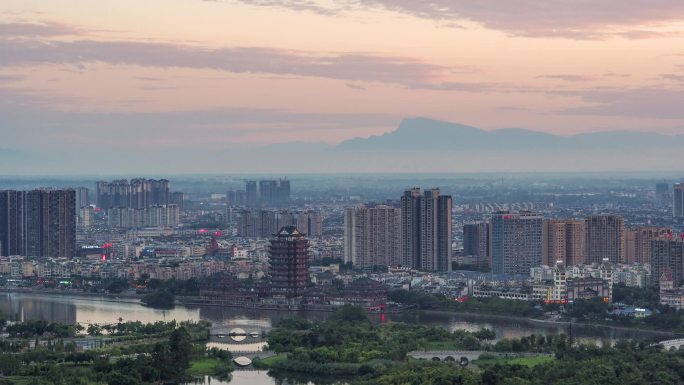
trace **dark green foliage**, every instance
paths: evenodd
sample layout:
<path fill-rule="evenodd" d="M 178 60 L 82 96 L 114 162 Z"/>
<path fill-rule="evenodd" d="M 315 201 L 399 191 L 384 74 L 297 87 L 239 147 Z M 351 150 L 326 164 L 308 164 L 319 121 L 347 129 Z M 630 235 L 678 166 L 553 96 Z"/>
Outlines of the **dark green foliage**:
<path fill-rule="evenodd" d="M 485 328 L 474 333 L 475 337 L 481 340 L 493 340 L 496 338 L 496 334 L 493 330 Z"/>
<path fill-rule="evenodd" d="M 655 308 L 659 305 L 659 294 L 656 288 L 650 287 L 645 288 L 635 287 L 627 287 L 624 283 L 613 285 L 613 302 L 617 303 L 621 303 L 638 307 Z"/>
<path fill-rule="evenodd" d="M 567 315 L 581 320 L 602 320 L 606 318 L 609 304 L 604 302 L 599 298 L 595 298 L 587 300 L 577 300 L 569 306 L 568 304 Z"/>
<path fill-rule="evenodd" d="M 357 306 L 349 305 L 348 304 L 341 307 L 335 311 L 331 318 L 332 321 L 346 322 L 357 323 L 369 323 L 370 319 L 364 309 Z"/>
<path fill-rule="evenodd" d="M 117 371 L 113 371 L 105 376 L 105 380 L 108 385 L 138 385 L 142 382 L 137 378 Z"/>
<path fill-rule="evenodd" d="M 483 347 L 479 339 L 491 338 L 493 332 L 486 330 L 476 333 L 461 331 L 450 332 L 442 328 L 396 323 L 375 326 L 371 323 L 363 310 L 357 307 L 350 306 L 341 308 L 327 322 L 315 323 L 302 320 L 286 320 L 268 334 L 269 347 L 279 353 L 289 352 L 289 360 L 279 363 L 282 369 L 300 371 L 301 363 L 305 362 L 311 365 L 326 365 L 335 363 L 362 364 L 379 360 L 389 360 L 400 361 L 405 359 L 407 352 L 423 348 L 454 349 L 479 349 Z M 356 373 L 358 366 L 343 366 L 344 370 Z M 334 370 L 343 370 L 339 365 Z M 288 361 L 296 361 L 301 362 L 297 364 Z"/>
<path fill-rule="evenodd" d="M 160 289 L 146 295 L 141 299 L 142 303 L 148 306 L 161 309 L 171 309 L 175 307 L 175 295 L 170 291 L 166 289 Z"/>
<path fill-rule="evenodd" d="M 6 330 L 12 337 L 16 337 L 31 338 L 37 336 L 41 336 L 48 334 L 51 336 L 60 338 L 73 337 L 75 333 L 75 327 L 71 325 L 67 325 L 56 323 L 51 323 L 41 320 L 31 320 L 14 324 L 7 327 Z"/>
<path fill-rule="evenodd" d="M 129 288 L 129 284 L 127 280 L 122 278 L 111 278 L 105 283 L 104 287 L 107 292 L 118 294 Z"/>
<path fill-rule="evenodd" d="M 536 307 L 537 303 L 530 301 L 507 300 L 496 298 L 471 298 L 464 302 L 457 302 L 453 298 L 416 291 L 409 291 L 401 289 L 390 290 L 388 294 L 389 300 L 399 303 L 414 304 L 423 309 L 435 309 L 465 312 L 472 312 L 492 314 L 504 314 L 513 316 L 530 317 L 542 315 L 543 311 Z"/>
<path fill-rule="evenodd" d="M 196 278 L 191 278 L 187 280 L 180 280 L 173 278 L 165 281 L 157 279 L 151 279 L 147 284 L 148 289 L 156 291 L 163 289 L 179 296 L 194 296 L 199 295 L 199 284 Z"/>

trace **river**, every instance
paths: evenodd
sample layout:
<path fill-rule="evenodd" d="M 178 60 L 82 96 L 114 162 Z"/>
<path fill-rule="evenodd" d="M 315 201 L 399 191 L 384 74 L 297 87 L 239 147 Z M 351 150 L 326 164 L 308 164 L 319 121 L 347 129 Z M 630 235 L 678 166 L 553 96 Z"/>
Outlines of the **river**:
<path fill-rule="evenodd" d="M 12 320 L 40 319 L 52 322 L 89 324 L 116 323 L 120 317 L 124 322 L 138 320 L 142 322 L 168 321 L 205 320 L 212 322 L 215 329 L 228 331 L 238 326 L 248 332 L 259 331 L 267 331 L 276 325 L 281 319 L 297 316 L 313 320 L 324 320 L 331 314 L 324 312 L 306 312 L 294 313 L 235 308 L 177 306 L 171 310 L 160 310 L 144 307 L 134 299 L 113 300 L 96 297 L 87 297 L 47 294 L 19 293 L 0 293 L 0 313 Z M 570 330 L 566 324 L 544 323 L 523 319 L 486 315 L 420 311 L 412 311 L 402 314 L 372 315 L 373 320 L 378 323 L 393 321 L 441 326 L 451 330 L 461 329 L 475 331 L 485 327 L 496 331 L 497 339 L 522 337 L 532 334 L 571 334 L 578 341 L 589 342 L 601 345 L 610 344 L 620 339 L 661 340 L 672 338 L 672 333 L 652 332 L 574 324 Z M 229 385 L 270 385 L 280 383 L 262 371 L 237 371 Z M 206 384 L 219 385 L 228 384 L 214 379 L 206 379 Z"/>

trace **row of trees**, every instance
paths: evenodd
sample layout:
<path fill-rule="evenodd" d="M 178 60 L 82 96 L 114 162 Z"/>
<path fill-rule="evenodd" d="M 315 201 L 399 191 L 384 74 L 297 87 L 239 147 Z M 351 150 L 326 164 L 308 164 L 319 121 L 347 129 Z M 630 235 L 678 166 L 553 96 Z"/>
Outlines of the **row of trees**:
<path fill-rule="evenodd" d="M 60 348 L 59 343 L 37 346 L 29 349 L 27 344 L 17 344 L 11 351 L 3 349 L 0 355 L 0 376 L 17 376 L 34 384 L 79 384 L 106 383 L 110 385 L 134 385 L 164 381 L 187 380 L 186 372 L 193 357 L 214 357 L 222 363 L 218 371 L 227 376 L 232 369 L 230 353 L 215 349 L 207 351 L 204 345 L 208 337 L 208 327 L 211 325 L 206 322 L 187 322 L 177 323 L 174 321 L 145 324 L 138 322 L 120 323 L 114 326 L 113 333 L 124 337 L 125 343 L 109 345 L 94 349 L 77 352 L 72 342 Z M 23 329 L 32 330 L 35 326 L 35 320 L 15 325 Z M 22 337 L 18 342 L 31 340 Z M 65 326 L 57 324 L 57 329 Z"/>

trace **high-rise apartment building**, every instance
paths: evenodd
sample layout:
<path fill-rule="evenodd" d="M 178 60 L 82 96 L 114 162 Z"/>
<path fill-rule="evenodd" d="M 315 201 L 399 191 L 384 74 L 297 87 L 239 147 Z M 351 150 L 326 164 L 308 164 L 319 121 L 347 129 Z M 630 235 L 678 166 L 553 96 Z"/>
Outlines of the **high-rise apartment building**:
<path fill-rule="evenodd" d="M 625 230 L 625 253 L 626 257 L 625 262 L 629 264 L 635 263 L 648 264 L 651 262 L 652 242 L 657 239 L 670 236 L 672 233 L 672 229 L 665 227 L 648 226 L 650 227 L 641 227 L 634 230 Z"/>
<path fill-rule="evenodd" d="M 20 191 L 6 190 L 0 192 L 0 255 L 4 256 L 17 255 L 25 255 L 24 232 L 24 193 Z"/>
<path fill-rule="evenodd" d="M 245 181 L 245 193 L 246 193 L 245 197 L 246 201 L 245 202 L 246 206 L 251 207 L 256 207 L 258 203 L 258 198 L 257 181 Z"/>
<path fill-rule="evenodd" d="M 235 193 L 235 201 L 231 204 L 235 206 L 245 206 L 247 203 L 246 195 L 246 191 L 244 190 L 236 190 Z"/>
<path fill-rule="evenodd" d="M 277 227 L 281 228 L 285 226 L 293 226 L 303 232 L 310 237 L 322 237 L 322 218 L 320 212 L 314 211 L 313 210 L 300 212 L 284 210 L 277 212 Z"/>
<path fill-rule="evenodd" d="M 184 207 L 184 193 L 179 191 L 178 191 L 171 193 L 169 199 L 169 203 L 172 204 L 176 205 L 180 211 L 182 211 Z"/>
<path fill-rule="evenodd" d="M 83 207 L 89 206 L 90 203 L 89 198 L 89 189 L 85 187 L 78 187 L 73 190 L 75 190 L 76 198 L 76 208 L 77 212 Z"/>
<path fill-rule="evenodd" d="M 291 190 L 290 181 L 287 179 L 280 179 L 278 183 L 278 189 L 277 187 L 274 203 L 277 206 L 286 206 L 290 203 L 291 197 Z"/>
<path fill-rule="evenodd" d="M 490 226 L 490 234 L 491 248 L 490 253 L 492 260 L 492 273 L 497 274 L 513 274 L 530 275 L 530 268 L 542 265 L 542 258 L 543 218 L 537 214 L 530 212 L 511 213 L 506 211 L 500 211 L 492 215 Z"/>
<path fill-rule="evenodd" d="M 271 289 L 274 296 L 282 296 L 286 298 L 300 297 L 303 293 L 307 286 L 309 273 L 309 243 L 305 236 L 293 226 L 281 228 L 275 236 L 270 241 L 269 253 Z"/>
<path fill-rule="evenodd" d="M 276 200 L 276 196 L 278 195 L 278 182 L 274 180 L 260 180 L 259 183 L 259 202 L 264 205 L 269 206 L 273 206 Z"/>
<path fill-rule="evenodd" d="M 109 182 L 103 181 L 96 182 L 97 194 L 97 206 L 103 209 L 108 210 L 113 207 L 142 209 L 157 205 L 167 205 L 170 201 L 170 182 L 165 179 L 156 180 L 139 178 L 128 181 L 124 179 Z"/>
<path fill-rule="evenodd" d="M 543 223 L 542 254 L 543 264 L 549 266 L 555 266 L 559 260 L 566 266 L 580 265 L 585 263 L 585 250 L 584 243 L 585 239 L 584 230 L 584 220 L 562 219 L 560 220 L 545 220 Z"/>
<path fill-rule="evenodd" d="M 400 223 L 401 219 L 400 210 L 396 208 L 382 205 L 370 208 L 363 205 L 345 209 L 344 223 L 345 227 L 344 238 L 345 242 L 344 246 L 345 262 L 350 262 L 358 266 L 371 266 L 375 265 L 394 266 L 400 265 Z"/>
<path fill-rule="evenodd" d="M 238 212 L 237 223 L 237 235 L 242 237 L 253 238 L 270 238 L 282 227 L 294 226 L 312 237 L 322 237 L 322 218 L 320 213 L 315 211 L 296 212 L 268 210 L 264 209 L 246 209 Z"/>
<path fill-rule="evenodd" d="M 451 196 L 441 195 L 439 189 L 426 190 L 423 195 L 418 187 L 405 192 L 401 199 L 401 262 L 402 266 L 429 271 L 451 271 L 451 260 L 452 222 L 451 218 L 452 200 Z"/>
<path fill-rule="evenodd" d="M 489 252 L 489 224 L 486 222 L 478 222 L 476 223 L 464 224 L 463 229 L 464 255 L 477 257 L 477 266 L 484 267 L 491 267 L 491 262 Z"/>
<path fill-rule="evenodd" d="M 2 245 L 2 255 L 20 255 L 50 257 L 75 257 L 76 244 L 75 236 L 76 228 L 76 190 L 52 190 L 47 189 L 27 191 L 6 191 L 0 192 L 0 241 Z"/>
<path fill-rule="evenodd" d="M 92 206 L 84 206 L 79 209 L 78 220 L 78 225 L 81 227 L 87 228 L 93 225 L 94 210 Z"/>
<path fill-rule="evenodd" d="M 673 217 L 677 219 L 684 219 L 684 183 L 674 184 L 673 195 Z"/>
<path fill-rule="evenodd" d="M 412 268 L 420 268 L 420 254 L 421 250 L 420 245 L 421 240 L 420 223 L 421 218 L 420 211 L 421 206 L 420 201 L 422 194 L 420 188 L 415 188 L 405 191 L 400 200 L 401 208 L 401 235 L 400 263 L 403 267 Z"/>
<path fill-rule="evenodd" d="M 287 206 L 290 202 L 290 181 L 286 179 L 281 179 L 279 180 L 260 180 L 258 183 L 258 191 L 257 189 L 257 181 L 246 181 L 246 192 L 247 206 L 252 207 L 260 206 L 273 207 L 282 207 Z"/>
<path fill-rule="evenodd" d="M 684 239 L 674 237 L 672 238 L 662 238 L 652 241 L 651 264 L 651 279 L 654 286 L 658 287 L 663 272 L 667 269 L 671 270 L 675 288 L 684 285 Z"/>
<path fill-rule="evenodd" d="M 586 263 L 602 263 L 606 257 L 610 263 L 622 263 L 626 260 L 625 245 L 625 230 L 623 218 L 617 215 L 606 214 L 588 216 L 585 220 L 585 249 Z"/>
<path fill-rule="evenodd" d="M 180 221 L 180 208 L 174 204 L 158 205 L 147 208 L 139 209 L 132 208 L 114 207 L 110 208 L 108 212 L 108 224 L 110 227 L 131 228 L 156 227 L 174 227 L 179 225 Z"/>
<path fill-rule="evenodd" d="M 76 194 L 74 190 L 49 190 L 34 190 L 25 192 L 24 199 L 25 253 L 29 256 L 56 257 L 66 257 L 71 258 L 76 255 Z"/>
<path fill-rule="evenodd" d="M 233 206 L 237 205 L 236 200 L 236 191 L 232 190 L 228 190 L 226 193 L 226 201 L 227 205 L 232 206 Z"/>

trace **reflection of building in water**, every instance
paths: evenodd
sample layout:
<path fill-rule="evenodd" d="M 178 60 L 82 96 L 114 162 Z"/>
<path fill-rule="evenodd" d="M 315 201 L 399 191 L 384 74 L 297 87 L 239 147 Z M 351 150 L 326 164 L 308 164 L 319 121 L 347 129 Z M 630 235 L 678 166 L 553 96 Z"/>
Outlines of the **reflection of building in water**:
<path fill-rule="evenodd" d="M 199 308 L 199 319 L 211 321 L 215 329 L 225 329 L 227 331 L 234 327 L 240 327 L 248 331 L 254 331 L 269 330 L 276 326 L 283 320 L 295 317 L 299 317 L 314 321 L 323 321 L 330 317 L 331 312 L 321 311 L 298 312 L 298 313 L 282 311 L 261 309 L 253 309 L 237 307 L 226 307 L 204 306 Z"/>
<path fill-rule="evenodd" d="M 66 303 L 59 301 L 51 301 L 44 298 L 31 298 L 21 297 L 17 298 L 14 294 L 10 293 L 0 296 L 0 312 L 6 314 L 9 319 L 18 321 L 33 320 L 41 320 L 71 324 L 75 323 L 77 319 L 76 316 L 77 311 L 75 304 Z"/>

